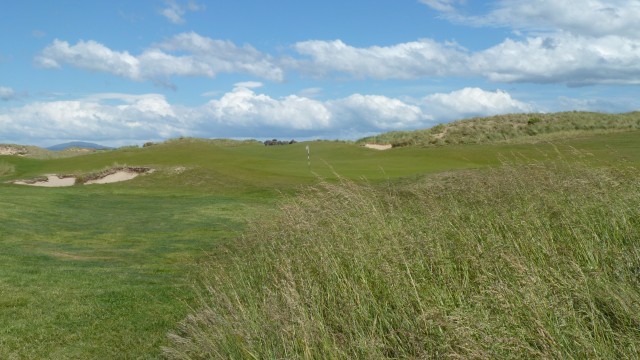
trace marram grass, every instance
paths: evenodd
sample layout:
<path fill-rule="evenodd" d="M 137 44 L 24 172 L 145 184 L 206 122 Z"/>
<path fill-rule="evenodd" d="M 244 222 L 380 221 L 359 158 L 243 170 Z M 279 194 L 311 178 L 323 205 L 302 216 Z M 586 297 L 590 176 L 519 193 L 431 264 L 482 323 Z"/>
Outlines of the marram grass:
<path fill-rule="evenodd" d="M 638 358 L 640 353 L 640 185 L 636 170 L 623 167 L 600 169 L 559 162 L 524 166 L 506 165 L 486 171 L 451 173 L 400 186 L 361 185 L 345 180 L 336 183 L 325 182 L 286 202 L 277 218 L 257 225 L 227 255 L 217 257 L 206 270 L 200 292 L 200 305 L 169 335 L 171 344 L 163 349 L 165 356 L 175 359 L 225 358 L 281 359 L 520 358 L 601 358 Z"/>

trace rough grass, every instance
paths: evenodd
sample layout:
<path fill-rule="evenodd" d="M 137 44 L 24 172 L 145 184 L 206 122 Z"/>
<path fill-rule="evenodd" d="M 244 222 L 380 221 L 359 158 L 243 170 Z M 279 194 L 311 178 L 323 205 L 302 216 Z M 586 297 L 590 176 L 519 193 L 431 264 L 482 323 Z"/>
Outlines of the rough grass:
<path fill-rule="evenodd" d="M 12 164 L 2 160 L 0 160 L 0 177 L 5 176 L 12 175 L 15 171 L 15 166 Z"/>
<path fill-rule="evenodd" d="M 424 130 L 412 131 L 399 131 L 386 133 L 358 140 L 358 143 L 370 143 L 391 144 L 396 147 L 403 146 L 429 146 L 451 144 L 468 144 L 514 142 L 536 142 L 563 139 L 588 134 L 640 129 L 640 112 L 634 112 L 622 114 L 608 114 L 576 111 L 570 112 L 543 114 L 511 114 L 482 118 L 473 118 L 440 125 Z"/>
<path fill-rule="evenodd" d="M 636 170 L 625 166 L 596 169 L 579 164 L 557 161 L 527 165 L 506 165 L 486 171 L 464 171 L 429 178 L 399 187 L 358 184 L 345 180 L 338 183 L 323 182 L 285 204 L 276 220 L 258 224 L 236 247 L 229 250 L 228 261 L 213 260 L 204 275 L 199 307 L 169 336 L 173 344 L 163 349 L 166 356 L 175 359 L 223 358 L 357 358 L 362 359 L 413 358 L 635 358 L 640 352 L 640 187 Z"/>

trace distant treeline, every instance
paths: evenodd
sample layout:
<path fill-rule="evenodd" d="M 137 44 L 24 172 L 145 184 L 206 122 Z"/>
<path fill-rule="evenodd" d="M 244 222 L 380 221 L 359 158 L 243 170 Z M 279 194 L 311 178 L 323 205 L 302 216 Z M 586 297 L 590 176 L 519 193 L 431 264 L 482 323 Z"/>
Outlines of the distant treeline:
<path fill-rule="evenodd" d="M 292 139 L 293 140 L 287 141 L 282 141 L 275 139 L 271 139 L 273 140 L 268 140 L 264 141 L 264 145 L 266 146 L 281 145 L 286 145 L 293 144 L 297 143 L 297 141 Z"/>

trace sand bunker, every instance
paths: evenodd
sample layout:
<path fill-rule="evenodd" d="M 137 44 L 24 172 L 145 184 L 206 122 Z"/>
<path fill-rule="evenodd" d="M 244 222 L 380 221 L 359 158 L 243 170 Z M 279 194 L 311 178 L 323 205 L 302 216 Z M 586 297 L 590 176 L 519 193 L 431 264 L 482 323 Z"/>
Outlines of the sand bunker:
<path fill-rule="evenodd" d="M 368 143 L 364 145 L 364 147 L 373 149 L 378 150 L 387 150 L 392 148 L 392 145 L 390 144 L 383 145 L 379 144 L 372 144 Z"/>
<path fill-rule="evenodd" d="M 144 173 L 152 173 L 154 169 L 143 167 L 120 167 L 84 176 L 84 185 L 97 184 L 106 184 L 130 180 Z M 39 178 L 28 180 L 18 180 L 13 182 L 14 184 L 35 186 L 48 187 L 64 187 L 76 185 L 77 179 L 75 176 L 50 174 Z"/>
<path fill-rule="evenodd" d="M 138 176 L 139 174 L 138 172 L 126 171 L 118 171 L 116 172 L 97 179 L 85 181 L 85 185 L 96 184 L 104 184 L 125 181 L 130 180 Z"/>
<path fill-rule="evenodd" d="M 62 176 L 54 175 L 46 175 L 45 178 L 39 178 L 31 180 L 20 180 L 13 182 L 14 184 L 35 186 L 46 187 L 63 187 L 70 186 L 74 185 L 76 181 L 75 177 Z"/>

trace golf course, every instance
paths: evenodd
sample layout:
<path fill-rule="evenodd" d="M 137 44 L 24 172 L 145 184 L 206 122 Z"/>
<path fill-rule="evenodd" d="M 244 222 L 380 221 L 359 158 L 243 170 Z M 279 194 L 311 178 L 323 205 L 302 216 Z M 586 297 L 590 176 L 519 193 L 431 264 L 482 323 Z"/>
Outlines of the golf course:
<path fill-rule="evenodd" d="M 358 141 L 318 140 L 271 146 L 255 140 L 176 138 L 152 144 L 84 152 L 28 151 L 0 156 L 0 359 L 187 359 L 220 358 L 272 359 L 537 358 L 637 358 L 640 351 L 640 115 L 636 113 L 612 115 L 573 112 L 562 114 L 518 115 L 464 120 L 413 132 L 383 134 Z M 124 181 L 91 184 L 90 180 L 134 169 L 144 169 Z M 52 175 L 76 179 L 64 187 L 29 186 Z M 366 143 L 394 145 L 386 151 L 365 147 Z"/>

